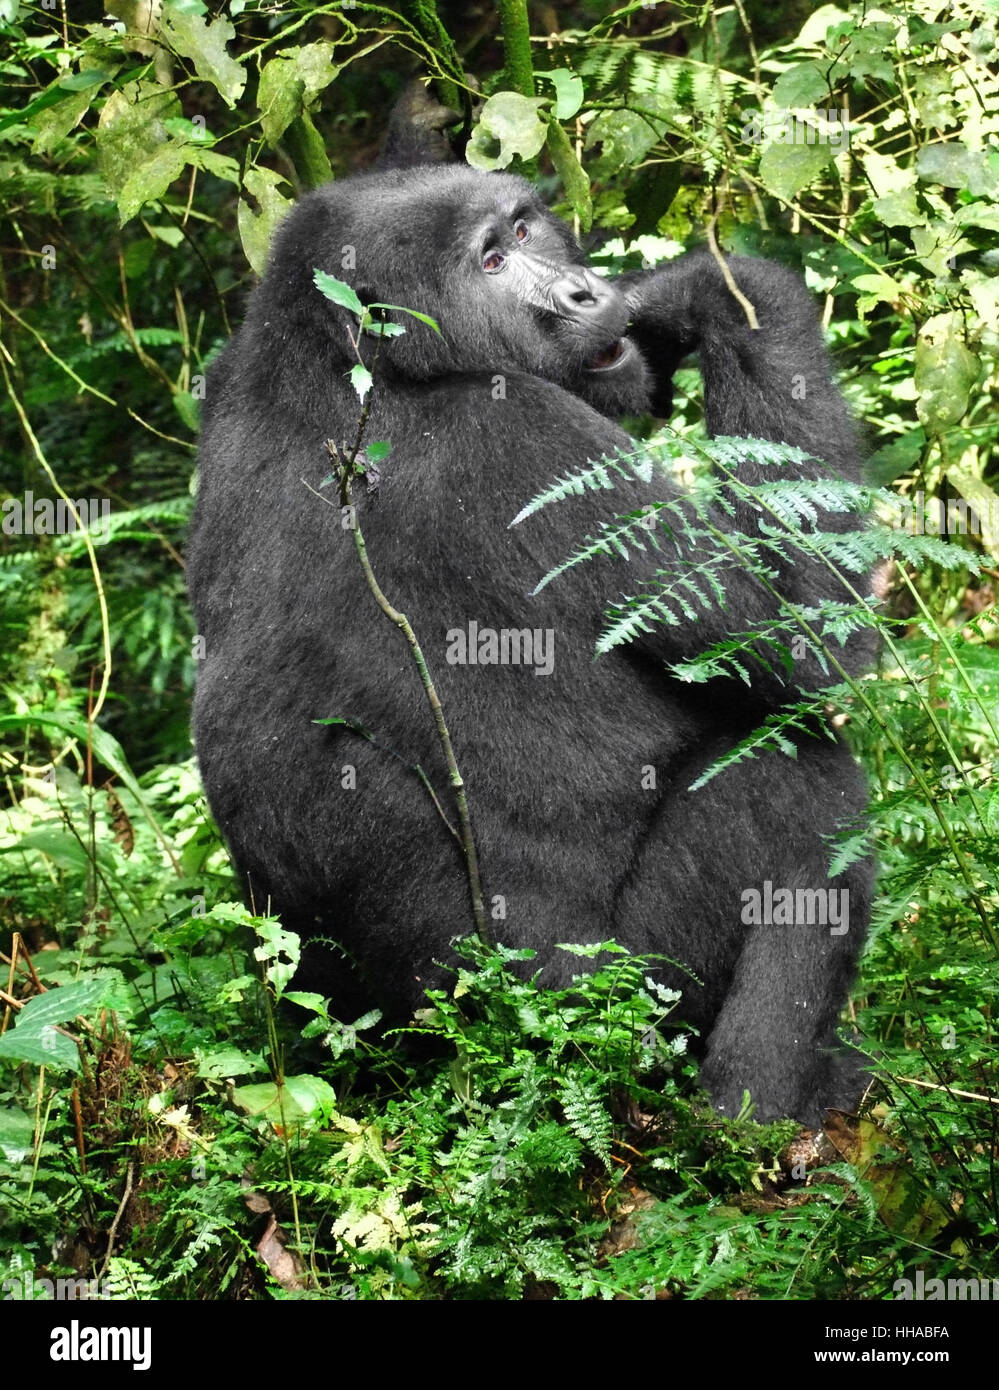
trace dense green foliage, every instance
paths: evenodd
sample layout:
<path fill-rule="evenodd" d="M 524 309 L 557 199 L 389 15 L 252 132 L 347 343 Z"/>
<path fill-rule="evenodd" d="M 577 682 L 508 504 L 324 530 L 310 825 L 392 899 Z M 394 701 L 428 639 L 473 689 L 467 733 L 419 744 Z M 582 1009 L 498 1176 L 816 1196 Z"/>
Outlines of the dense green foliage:
<path fill-rule="evenodd" d="M 0 0 L 0 173 L 6 190 L 1 251 L 0 685 L 0 948 L 15 966 L 0 969 L 0 1283 L 16 1296 L 44 1296 L 43 1278 L 100 1279 L 115 1298 L 889 1297 L 901 1275 L 993 1277 L 997 1247 L 996 906 L 999 895 L 999 675 L 993 585 L 998 576 L 999 87 L 996 0 L 810 7 L 568 4 L 549 38 L 546 7 L 352 3 L 206 6 L 199 0 L 126 0 L 58 9 Z M 871 824 L 845 828 L 829 857 L 840 868 L 873 842 L 881 867 L 874 923 L 851 1011 L 879 1077 L 864 1117 L 806 1141 L 790 1126 L 718 1121 L 698 1094 L 677 1004 L 611 945 L 572 991 L 545 993 L 510 970 L 510 952 L 472 947 L 453 997 L 435 996 L 410 1031 L 384 1036 L 376 1013 L 339 1021 L 321 998 L 294 994 L 295 939 L 244 910 L 197 784 L 187 724 L 196 648 L 184 591 L 183 551 L 205 368 L 237 320 L 276 223 L 297 192 L 366 162 L 403 79 L 418 71 L 471 127 L 471 163 L 527 170 L 608 267 L 654 263 L 707 236 L 725 249 L 767 255 L 798 268 L 819 296 L 843 385 L 868 434 L 869 488 L 768 482 L 754 490 L 772 528 L 742 543 L 739 564 L 821 547 L 844 579 L 843 600 L 719 644 L 684 667 L 687 679 L 740 678 L 756 659 L 778 666 L 801 636 L 821 650 L 856 623 L 875 622 L 885 638 L 879 670 L 860 682 L 831 682 L 819 703 L 789 708 L 731 756 L 748 757 L 833 708 L 872 775 Z M 523 504 L 554 505 L 569 488 L 611 485 L 631 467 L 670 468 L 717 501 L 728 486 L 726 441 L 704 442 L 695 369 L 682 369 L 675 419 L 631 459 L 609 460 Z M 689 621 L 722 594 L 731 551 L 609 610 L 602 652 L 650 622 Z M 883 528 L 833 544 L 808 529 L 816 504 L 871 511 Z M 565 560 L 656 543 L 648 516 L 624 516 Z M 883 605 L 856 585 L 869 560 L 894 556 Z"/>

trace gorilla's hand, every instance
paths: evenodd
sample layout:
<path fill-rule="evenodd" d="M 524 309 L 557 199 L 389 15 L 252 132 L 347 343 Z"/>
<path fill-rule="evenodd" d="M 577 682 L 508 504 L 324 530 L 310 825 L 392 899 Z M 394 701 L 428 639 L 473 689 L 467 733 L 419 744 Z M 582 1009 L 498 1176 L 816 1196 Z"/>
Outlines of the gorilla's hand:
<path fill-rule="evenodd" d="M 785 324 L 797 324 L 803 315 L 805 327 L 814 327 L 816 316 L 813 303 L 799 276 L 782 265 L 762 259 L 740 256 L 725 256 L 726 268 L 744 298 L 752 305 L 759 328 L 754 330 L 745 306 L 734 294 L 718 262 L 708 250 L 702 249 L 684 255 L 656 269 L 624 275 L 615 281 L 632 309 L 635 333 L 658 348 L 686 353 L 698 350 L 704 342 L 724 338 L 730 342 L 733 332 L 750 344 L 763 329 L 771 342 Z"/>
<path fill-rule="evenodd" d="M 423 81 L 414 78 L 406 84 L 391 113 L 382 151 L 374 165 L 375 169 L 405 168 L 429 164 L 454 162 L 456 156 L 448 132 L 462 121 L 461 113 L 439 104 Z"/>
<path fill-rule="evenodd" d="M 700 347 L 698 327 L 693 310 L 694 283 L 697 277 L 692 262 L 700 262 L 701 256 L 696 252 L 658 269 L 627 274 L 616 279 L 614 284 L 623 294 L 630 310 L 629 334 L 641 351 L 654 377 L 651 407 L 653 414 L 665 419 L 672 414 L 673 392 L 672 379 L 682 360 Z"/>
<path fill-rule="evenodd" d="M 620 277 L 614 284 L 623 292 L 632 314 L 630 332 L 656 378 L 652 404 L 657 415 L 672 397 L 671 378 L 688 353 L 697 352 L 704 385 L 705 411 L 709 433 L 765 438 L 798 445 L 849 476 L 857 476 L 858 464 L 855 434 L 850 417 L 834 383 L 815 302 L 798 274 L 779 264 L 751 257 L 726 257 L 727 268 L 743 299 L 737 298 L 713 254 L 699 249 L 655 270 Z M 751 304 L 756 326 L 752 326 L 745 301 Z"/>

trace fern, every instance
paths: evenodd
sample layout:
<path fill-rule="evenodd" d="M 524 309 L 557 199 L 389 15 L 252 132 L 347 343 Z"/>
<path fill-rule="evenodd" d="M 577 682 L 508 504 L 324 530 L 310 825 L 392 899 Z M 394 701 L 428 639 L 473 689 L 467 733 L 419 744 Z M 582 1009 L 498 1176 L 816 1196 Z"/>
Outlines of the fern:
<path fill-rule="evenodd" d="M 695 622 L 698 616 L 692 600 L 697 601 L 706 610 L 712 606 L 705 589 L 709 590 L 716 603 L 724 607 L 724 590 L 716 575 L 715 570 L 736 567 L 735 559 L 729 553 L 713 554 L 695 564 L 685 563 L 682 569 L 674 572 L 658 571 L 659 586 L 654 592 L 626 598 L 621 602 L 611 605 L 607 611 L 607 624 L 598 637 L 596 648 L 597 655 L 602 655 L 616 647 L 634 640 L 641 631 L 650 631 L 652 622 L 664 623 L 669 626 L 678 626 L 683 617 Z M 545 582 L 559 573 L 558 569 L 547 576 Z M 571 562 L 576 563 L 585 556 L 578 554 Z M 699 577 L 703 582 L 703 587 L 696 582 Z"/>
<path fill-rule="evenodd" d="M 829 673 L 825 649 L 803 635 L 802 623 L 818 630 L 820 636 L 841 645 L 855 632 L 879 625 L 879 618 L 870 606 L 831 601 L 801 610 L 796 614 L 778 617 L 747 632 L 732 634 L 729 638 L 713 644 L 691 659 L 671 664 L 670 669 L 678 679 L 691 683 L 703 683 L 721 675 L 735 675 L 749 683 L 748 673 L 738 659 L 742 655 L 751 656 L 768 670 L 772 668 L 759 649 L 770 647 L 778 654 L 785 669 L 791 670 L 792 657 L 787 645 L 793 638 L 802 637 L 823 671 Z"/>
<path fill-rule="evenodd" d="M 615 488 L 611 472 L 628 481 L 632 476 L 640 476 L 633 466 L 637 456 L 623 453 L 619 451 L 617 457 L 605 456 L 595 462 L 590 461 L 587 467 L 557 479 L 546 489 L 534 497 L 509 523 L 509 527 L 516 526 L 546 506 L 559 502 L 570 496 L 582 495 L 585 491 L 609 490 Z M 646 464 L 642 476 L 651 477 L 651 468 Z"/>
<path fill-rule="evenodd" d="M 115 1301 L 148 1301 L 157 1299 L 160 1287 L 159 1282 L 135 1261 L 119 1256 L 110 1259 L 104 1281 L 103 1297 Z"/>
<path fill-rule="evenodd" d="M 607 1169 L 611 1170 L 611 1152 L 612 1122 L 603 1099 L 600 1086 L 592 1075 L 584 1076 L 570 1072 L 561 1079 L 559 1086 L 559 1098 L 571 1130 L 604 1164 Z"/>
<path fill-rule="evenodd" d="M 719 108 L 719 82 L 724 90 L 747 85 L 746 79 L 732 72 L 688 58 L 650 51 L 639 44 L 626 42 L 590 43 L 573 53 L 573 67 L 585 79 L 588 92 L 608 97 L 621 96 L 624 106 L 631 105 L 656 112 L 665 117 L 683 112 L 692 112 L 713 117 Z"/>
<path fill-rule="evenodd" d="M 111 352 L 133 352 L 135 342 L 144 347 L 149 346 L 156 347 L 184 343 L 183 335 L 176 329 L 152 326 L 135 328 L 130 336 L 118 331 L 81 349 L 69 358 L 75 364 L 86 363 Z"/>
<path fill-rule="evenodd" d="M 815 737 L 823 734 L 830 739 L 836 738 L 824 719 L 826 700 L 824 696 L 820 699 L 799 702 L 767 717 L 764 723 L 720 756 L 690 785 L 689 790 L 698 790 L 719 774 L 735 764 L 757 757 L 766 752 L 777 751 L 793 758 L 797 758 L 797 745 L 788 732 L 793 731 Z"/>

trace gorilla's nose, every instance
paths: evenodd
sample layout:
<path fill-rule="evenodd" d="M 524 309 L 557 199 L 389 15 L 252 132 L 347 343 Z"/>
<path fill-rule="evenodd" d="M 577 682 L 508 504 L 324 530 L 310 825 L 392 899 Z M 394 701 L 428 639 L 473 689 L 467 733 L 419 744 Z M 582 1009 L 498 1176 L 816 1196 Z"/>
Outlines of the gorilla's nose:
<path fill-rule="evenodd" d="M 616 291 L 584 267 L 573 267 L 561 275 L 552 287 L 551 292 L 556 311 L 568 317 L 575 317 L 581 313 L 589 314 L 607 309 L 616 297 Z"/>

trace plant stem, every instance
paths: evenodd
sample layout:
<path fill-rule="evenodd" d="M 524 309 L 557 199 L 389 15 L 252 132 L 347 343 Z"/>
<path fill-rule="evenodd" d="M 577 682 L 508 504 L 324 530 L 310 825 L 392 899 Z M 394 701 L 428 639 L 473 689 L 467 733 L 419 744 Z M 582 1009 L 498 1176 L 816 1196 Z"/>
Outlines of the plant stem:
<path fill-rule="evenodd" d="M 444 712 L 419 641 L 407 617 L 390 603 L 379 585 L 369 558 L 363 534 L 352 500 L 352 482 L 373 399 L 373 388 L 369 388 L 362 407 L 353 444 L 343 459 L 334 441 L 327 441 L 327 448 L 339 471 L 340 505 L 350 509 L 351 526 L 356 550 L 367 585 L 380 609 L 400 630 L 408 643 L 433 715 L 454 798 L 458 821 L 458 837 L 464 858 L 476 935 L 486 945 L 493 945 L 487 929 L 479 866 L 464 781 L 458 766 Z M 373 378 L 381 346 L 379 338 L 371 369 Z M 321 497 L 313 487 L 309 490 Z"/>
<path fill-rule="evenodd" d="M 506 80 L 510 88 L 527 97 L 532 97 L 535 93 L 530 37 L 530 27 L 526 0 L 498 0 L 504 48 Z"/>
<path fill-rule="evenodd" d="M 457 111 L 467 111 L 468 99 L 463 90 L 463 67 L 454 42 L 438 16 L 434 0 L 409 0 L 402 7 L 423 39 L 435 52 L 444 70 L 453 76 L 436 78 L 437 95 L 443 105 Z"/>

